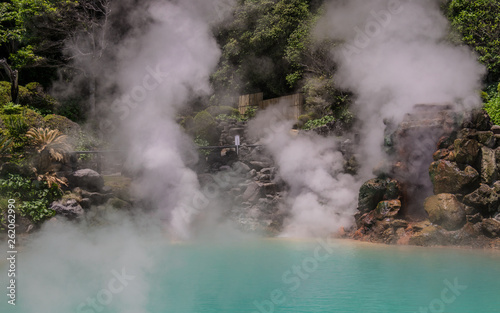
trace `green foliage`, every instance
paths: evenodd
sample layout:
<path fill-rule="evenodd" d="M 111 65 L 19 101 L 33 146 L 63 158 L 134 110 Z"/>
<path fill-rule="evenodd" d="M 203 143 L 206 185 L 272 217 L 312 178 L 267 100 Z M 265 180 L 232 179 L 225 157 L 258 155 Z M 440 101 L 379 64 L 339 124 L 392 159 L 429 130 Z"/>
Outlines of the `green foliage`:
<path fill-rule="evenodd" d="M 237 116 L 239 115 L 239 111 L 236 109 L 232 107 L 228 106 L 210 106 L 205 110 L 213 116 L 216 116 L 224 114 L 224 115 L 233 116 Z"/>
<path fill-rule="evenodd" d="M 335 120 L 336 119 L 332 116 L 330 116 L 326 115 L 328 116 L 323 116 L 323 117 L 319 119 L 311 120 L 307 121 L 303 127 L 304 130 L 309 130 L 317 128 L 325 125 Z"/>
<path fill-rule="evenodd" d="M 451 0 L 448 5 L 448 15 L 454 28 L 461 34 L 463 42 L 471 46 L 480 55 L 479 60 L 488 68 L 488 82 L 500 81 L 500 0 L 477 0 L 473 1 L 467 0 Z"/>
<path fill-rule="evenodd" d="M 13 102 L 9 102 L 2 107 L 0 109 L 0 113 L 1 115 L 5 115 L 22 114 L 22 113 L 24 109 L 21 105 L 12 103 Z"/>
<path fill-rule="evenodd" d="M 337 88 L 334 81 L 331 77 L 321 76 L 313 76 L 305 79 L 305 84 L 303 88 L 305 103 L 305 111 L 314 116 L 332 115 L 337 116 L 350 105 L 352 96 L 350 93 Z"/>
<path fill-rule="evenodd" d="M 67 99 L 63 101 L 61 101 L 60 107 L 57 107 L 56 111 L 58 115 L 64 116 L 75 122 L 80 122 L 84 120 L 84 113 L 82 109 L 83 105 L 81 102 L 81 99 Z"/>
<path fill-rule="evenodd" d="M 52 114 L 51 114 L 44 117 L 44 122 L 45 127 L 58 130 L 65 134 L 69 134 L 78 133 L 80 129 L 79 125 L 75 123 L 69 119 L 63 116 Z"/>
<path fill-rule="evenodd" d="M 10 174 L 7 179 L 0 179 L 0 193 L 5 197 L 17 199 L 21 204 L 19 207 L 20 214 L 25 217 L 29 218 L 36 223 L 40 222 L 55 215 L 54 211 L 49 209 L 50 204 L 54 201 L 62 197 L 62 193 L 56 185 L 49 187 L 46 182 L 34 181 L 29 178 L 19 175 Z"/>
<path fill-rule="evenodd" d="M 197 113 L 193 120 L 193 127 L 192 131 L 195 137 L 198 137 L 207 141 L 212 144 L 216 144 L 219 139 L 219 134 L 216 127 L 216 122 L 212 115 L 206 111 L 202 111 Z"/>
<path fill-rule="evenodd" d="M 310 9 L 308 0 L 265 0 L 261 1 L 249 0 L 242 0 L 236 9 L 235 18 L 231 24 L 218 31 L 217 38 L 222 47 L 223 55 L 216 72 L 211 77 L 216 90 L 226 91 L 230 90 L 236 93 L 250 93 L 256 91 L 262 91 L 269 97 L 290 93 L 301 76 L 302 66 L 300 62 L 301 52 L 306 48 L 313 14 Z"/>
<path fill-rule="evenodd" d="M 500 84 L 498 84 L 498 87 L 496 91 L 491 93 L 493 94 L 492 95 L 488 97 L 487 101 L 484 106 L 485 109 L 489 115 L 493 123 L 497 125 L 500 125 Z"/>
<path fill-rule="evenodd" d="M 57 101 L 52 97 L 44 92 L 43 87 L 38 83 L 29 83 L 24 87 L 19 85 L 19 104 L 24 107 L 29 108 L 42 115 L 52 114 L 58 105 Z M 0 106 L 8 105 L 11 101 L 10 92 L 11 84 L 8 82 L 0 82 Z M 17 114 L 15 113 L 3 113 L 6 114 Z"/>
<path fill-rule="evenodd" d="M 257 112 L 258 108 L 259 107 L 251 106 L 247 108 L 243 117 L 242 120 L 248 120 L 254 117 L 256 117 L 255 116 Z"/>
<path fill-rule="evenodd" d="M 8 132 L 9 136 L 14 142 L 16 145 L 23 144 L 27 141 L 26 140 L 25 135 L 29 128 L 29 126 L 26 121 L 23 115 L 9 115 L 3 118 L 3 122 Z"/>
<path fill-rule="evenodd" d="M 201 147 L 205 147 L 210 146 L 210 143 L 206 140 L 200 137 L 196 137 L 194 140 L 194 142 L 197 146 Z M 210 150 L 206 150 L 202 149 L 204 150 L 200 150 L 200 153 L 205 156 L 207 156 L 210 154 Z"/>
<path fill-rule="evenodd" d="M 11 149 L 12 143 L 12 139 L 0 134 L 0 156 L 4 155 L 9 154 Z"/>

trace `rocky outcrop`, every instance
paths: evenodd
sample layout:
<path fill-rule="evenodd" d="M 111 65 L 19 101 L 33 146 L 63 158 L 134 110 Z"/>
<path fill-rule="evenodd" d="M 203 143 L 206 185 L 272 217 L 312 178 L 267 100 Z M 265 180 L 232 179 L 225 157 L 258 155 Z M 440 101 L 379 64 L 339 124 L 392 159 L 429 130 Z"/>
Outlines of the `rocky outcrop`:
<path fill-rule="evenodd" d="M 435 194 L 446 193 L 458 193 L 467 192 L 472 190 L 479 185 L 479 174 L 473 167 L 467 166 L 462 172 L 457 164 L 446 160 L 439 160 L 431 164 L 429 170 L 430 178 L 433 185 Z"/>
<path fill-rule="evenodd" d="M 50 209 L 55 210 L 56 214 L 64 217 L 68 219 L 73 220 L 78 219 L 82 217 L 84 213 L 83 209 L 77 201 L 73 199 L 68 199 L 70 200 L 61 200 L 53 202 L 50 206 Z"/>
<path fill-rule="evenodd" d="M 425 202 L 424 207 L 429 216 L 429 220 L 433 223 L 441 226 L 447 230 L 457 230 L 464 226 L 466 221 L 466 215 L 464 205 L 458 201 L 455 195 L 451 194 L 440 194 L 428 198 Z"/>
<path fill-rule="evenodd" d="M 97 192 L 101 191 L 104 186 L 104 181 L 101 175 L 95 171 L 91 169 L 82 169 L 67 175 L 70 188 L 80 187 L 82 189 L 87 190 L 93 192 Z"/>

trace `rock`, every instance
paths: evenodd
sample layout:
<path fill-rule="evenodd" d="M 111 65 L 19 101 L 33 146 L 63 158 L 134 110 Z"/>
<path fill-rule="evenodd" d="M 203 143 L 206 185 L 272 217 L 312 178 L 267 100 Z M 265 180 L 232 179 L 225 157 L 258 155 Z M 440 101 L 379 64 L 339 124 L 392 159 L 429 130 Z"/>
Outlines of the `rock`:
<path fill-rule="evenodd" d="M 449 193 L 454 193 L 469 192 L 477 187 L 479 180 L 479 174 L 475 169 L 468 165 L 462 172 L 456 164 L 446 160 L 440 160 L 432 163 L 429 169 L 430 177 L 434 187 L 434 194 Z"/>
<path fill-rule="evenodd" d="M 437 224 L 448 230 L 456 230 L 461 228 L 466 223 L 466 217 L 464 207 L 453 194 L 439 194 L 426 199 L 424 206 L 425 211 L 429 214 L 429 219 L 432 223 Z"/>
<path fill-rule="evenodd" d="M 125 201 L 118 198 L 110 198 L 106 203 L 106 205 L 110 206 L 116 209 L 128 209 L 126 210 L 132 209 L 132 205 L 129 203 Z"/>
<path fill-rule="evenodd" d="M 492 148 L 495 146 L 496 140 L 492 131 L 479 131 L 481 132 L 477 132 L 478 141 L 485 146 Z"/>
<path fill-rule="evenodd" d="M 496 135 L 496 134 L 500 134 L 500 126 L 496 125 L 494 125 L 491 127 L 491 131 Z"/>
<path fill-rule="evenodd" d="M 487 112 L 483 109 L 476 109 L 471 112 L 471 114 L 464 121 L 462 126 L 464 127 L 462 128 L 471 128 L 476 129 L 480 131 L 487 131 L 491 129 L 492 125 L 490 118 Z"/>
<path fill-rule="evenodd" d="M 379 178 L 375 178 L 368 181 L 364 183 L 361 187 L 359 192 L 358 209 L 360 212 L 365 213 L 374 210 L 377 206 L 380 201 L 387 200 L 394 200 L 398 199 L 401 193 L 399 185 L 396 180 Z"/>
<path fill-rule="evenodd" d="M 397 219 L 391 222 L 391 226 L 394 228 L 404 228 L 408 227 L 408 221 L 399 219 Z"/>
<path fill-rule="evenodd" d="M 103 194 L 96 192 L 89 192 L 85 190 L 82 190 L 81 192 L 81 196 L 84 198 L 89 199 L 91 203 L 91 205 L 100 205 L 106 202 L 110 196 L 110 194 Z"/>
<path fill-rule="evenodd" d="M 375 210 L 375 217 L 380 220 L 387 218 L 392 218 L 396 216 L 399 212 L 401 208 L 401 204 L 400 200 L 390 200 L 388 201 L 383 201 L 379 202 Z"/>
<path fill-rule="evenodd" d="M 439 139 L 437 145 L 439 150 L 440 149 L 447 149 L 451 146 L 453 145 L 454 141 L 456 138 L 456 134 L 455 132 L 453 136 L 443 136 Z"/>
<path fill-rule="evenodd" d="M 263 169 L 264 168 L 268 167 L 268 164 L 264 163 L 265 162 L 255 161 L 250 161 L 250 166 L 257 171 L 259 171 Z"/>
<path fill-rule="evenodd" d="M 490 238 L 499 238 L 500 236 L 500 222 L 494 219 L 484 219 L 482 223 L 482 230 L 485 235 Z"/>
<path fill-rule="evenodd" d="M 414 234 L 409 240 L 409 244 L 413 245 L 422 246 L 428 246 L 440 244 L 444 244 L 444 237 L 441 231 L 438 227 L 430 225 L 424 228 L 420 231 Z"/>
<path fill-rule="evenodd" d="M 457 137 L 457 139 L 473 139 L 477 140 L 478 139 L 477 134 L 477 130 L 469 128 L 463 128 L 458 132 Z"/>
<path fill-rule="evenodd" d="M 54 210 L 57 214 L 65 217 L 71 220 L 78 219 L 82 217 L 84 213 L 84 212 L 83 208 L 79 205 L 77 201 L 73 199 L 69 199 L 71 200 L 61 200 L 53 202 L 50 206 L 50 209 Z"/>
<path fill-rule="evenodd" d="M 274 170 L 272 169 L 274 168 L 264 168 L 260 170 L 260 173 L 265 174 L 272 174 Z"/>
<path fill-rule="evenodd" d="M 466 164 L 474 166 L 476 162 L 479 155 L 480 148 L 479 144 L 476 140 L 470 139 L 457 139 L 454 143 L 454 149 L 456 162 L 460 164 Z"/>
<path fill-rule="evenodd" d="M 492 184 L 497 178 L 498 174 L 495 155 L 495 151 L 487 147 L 481 147 L 481 182 L 487 184 Z"/>
<path fill-rule="evenodd" d="M 239 161 L 238 161 L 233 164 L 233 170 L 239 173 L 243 173 L 242 174 L 250 172 L 250 167 L 244 163 Z"/>
<path fill-rule="evenodd" d="M 277 193 L 278 189 L 277 185 L 274 183 L 265 183 L 263 184 L 262 185 L 262 189 L 263 189 L 265 194 L 268 195 L 274 195 Z"/>
<path fill-rule="evenodd" d="M 464 197 L 463 202 L 467 205 L 471 206 L 477 209 L 484 216 L 489 216 L 497 212 L 500 204 L 499 194 L 492 188 L 482 183 L 478 189 Z"/>
<path fill-rule="evenodd" d="M 91 169 L 83 169 L 75 172 L 69 175 L 68 179 L 70 187 L 74 188 L 75 187 L 79 187 L 86 190 L 93 192 L 97 192 L 101 191 L 104 186 L 104 180 L 100 174 L 95 171 Z"/>
<path fill-rule="evenodd" d="M 483 218 L 482 218 L 481 214 L 477 213 L 473 215 L 467 215 L 466 218 L 467 222 L 472 224 L 481 223 Z"/>
<path fill-rule="evenodd" d="M 433 155 L 434 162 L 435 161 L 437 161 L 441 159 L 445 159 L 449 156 L 450 152 L 448 149 L 439 149 L 441 150 L 437 150 Z"/>
<path fill-rule="evenodd" d="M 261 194 L 262 196 L 262 191 L 260 187 L 257 183 L 253 182 L 249 184 L 242 196 L 243 201 L 246 201 L 253 202 L 260 198 Z"/>

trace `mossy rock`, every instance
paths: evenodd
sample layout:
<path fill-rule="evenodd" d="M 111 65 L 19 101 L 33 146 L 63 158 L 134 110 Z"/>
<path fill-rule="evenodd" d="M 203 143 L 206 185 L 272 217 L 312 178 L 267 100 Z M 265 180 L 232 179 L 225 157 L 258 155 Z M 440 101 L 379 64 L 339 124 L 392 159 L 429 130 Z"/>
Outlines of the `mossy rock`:
<path fill-rule="evenodd" d="M 51 129 L 56 129 L 67 135 L 76 134 L 81 130 L 79 124 L 76 123 L 72 121 L 66 117 L 54 114 L 51 114 L 44 117 L 45 125 L 45 127 L 47 127 Z"/>

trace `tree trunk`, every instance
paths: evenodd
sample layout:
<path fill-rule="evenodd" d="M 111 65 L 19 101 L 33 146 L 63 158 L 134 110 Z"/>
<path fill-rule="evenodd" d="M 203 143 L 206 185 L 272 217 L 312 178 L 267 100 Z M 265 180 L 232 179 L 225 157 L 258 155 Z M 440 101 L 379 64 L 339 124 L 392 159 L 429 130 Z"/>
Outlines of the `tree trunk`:
<path fill-rule="evenodd" d="M 8 64 L 6 59 L 1 59 L 0 61 L 0 65 L 2 65 L 6 72 L 10 80 L 11 84 L 11 101 L 16 104 L 18 104 L 18 96 L 19 92 L 18 79 L 18 72 L 17 70 L 13 70 Z"/>

